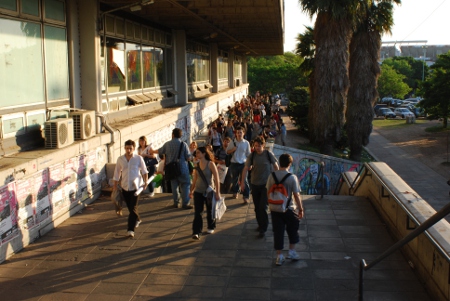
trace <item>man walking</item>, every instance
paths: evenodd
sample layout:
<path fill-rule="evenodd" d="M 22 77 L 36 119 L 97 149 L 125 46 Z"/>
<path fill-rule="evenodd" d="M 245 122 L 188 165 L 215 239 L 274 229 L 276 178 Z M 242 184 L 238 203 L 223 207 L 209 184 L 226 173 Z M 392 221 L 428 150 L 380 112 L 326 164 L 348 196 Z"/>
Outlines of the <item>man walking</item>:
<path fill-rule="evenodd" d="M 230 177 L 231 177 L 232 186 L 231 190 L 233 194 L 233 198 L 237 198 L 240 188 L 243 195 L 244 201 L 245 204 L 249 203 L 249 198 L 250 190 L 248 182 L 247 177 L 240 178 L 247 158 L 250 153 L 250 145 L 248 141 L 243 138 L 244 134 L 244 131 L 242 127 L 236 127 L 236 139 L 231 141 L 227 149 L 227 154 L 233 154 L 229 168 Z"/>
<path fill-rule="evenodd" d="M 274 173 L 278 183 L 285 179 L 282 184 L 286 188 L 287 200 L 284 212 L 273 210 L 271 210 L 271 216 L 274 239 L 274 247 L 277 254 L 276 265 L 280 266 L 284 263 L 285 259 L 282 253 L 284 246 L 284 232 L 287 232 L 289 240 L 289 249 L 287 258 L 297 262 L 300 258 L 295 249 L 295 245 L 300 241 L 299 232 L 299 224 L 304 215 L 304 211 L 300 194 L 301 190 L 296 176 L 289 174 L 289 170 L 292 164 L 293 160 L 292 156 L 288 154 L 282 154 L 279 159 L 280 165 L 280 169 Z M 269 190 L 276 181 L 271 173 L 267 182 L 266 189 Z M 293 196 L 294 201 L 291 200 Z"/>
<path fill-rule="evenodd" d="M 172 139 L 164 144 L 158 151 L 159 156 L 165 155 L 165 163 L 166 165 L 172 162 L 179 160 L 180 170 L 180 175 L 170 180 L 173 197 L 173 207 L 178 209 L 179 205 L 179 196 L 178 187 L 180 187 L 182 205 L 181 205 L 183 209 L 191 209 L 194 207 L 189 204 L 190 180 L 190 177 L 188 165 L 188 161 L 190 157 L 188 145 L 182 141 L 181 142 L 182 130 L 176 127 L 172 132 Z"/>
<path fill-rule="evenodd" d="M 243 178 L 247 178 L 247 172 L 251 169 L 251 190 L 256 218 L 258 225 L 257 231 L 259 232 L 258 237 L 263 238 L 267 230 L 269 221 L 268 218 L 268 200 L 266 184 L 272 170 L 278 170 L 278 163 L 276 158 L 273 153 L 267 150 L 264 150 L 265 144 L 265 140 L 261 137 L 256 137 L 253 146 L 255 151 L 247 157 L 246 163 L 242 173 Z"/>
<path fill-rule="evenodd" d="M 114 183 L 113 190 L 119 189 L 117 188 L 119 181 L 122 189 L 123 196 L 129 211 L 127 231 L 127 236 L 134 237 L 134 231 L 136 227 L 138 227 L 141 222 L 138 211 L 138 203 L 139 197 L 134 194 L 142 185 L 144 191 L 147 186 L 148 173 L 147 168 L 143 159 L 140 155 L 134 154 L 135 146 L 135 142 L 131 140 L 127 140 L 124 146 L 125 150 L 125 154 L 117 159 L 117 161 L 113 178 Z"/>

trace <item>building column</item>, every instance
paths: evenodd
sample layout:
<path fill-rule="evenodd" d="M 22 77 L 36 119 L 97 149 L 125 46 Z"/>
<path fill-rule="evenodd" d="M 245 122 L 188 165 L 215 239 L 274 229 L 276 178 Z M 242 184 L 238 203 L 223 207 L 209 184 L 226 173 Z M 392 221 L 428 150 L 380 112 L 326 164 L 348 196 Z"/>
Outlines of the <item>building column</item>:
<path fill-rule="evenodd" d="M 89 110 L 93 110 L 97 112 L 101 112 L 101 86 L 100 51 L 100 37 L 98 33 L 98 20 L 99 16 L 98 11 L 98 5 L 97 1 L 87 0 L 78 0 L 80 43 L 80 52 L 79 61 L 81 76 L 80 80 L 81 86 L 81 108 Z"/>
<path fill-rule="evenodd" d="M 236 86 L 236 85 L 234 77 L 234 65 L 235 55 L 234 50 L 230 50 L 229 52 L 228 61 L 228 68 L 229 74 L 228 78 L 229 82 L 229 87 L 231 88 L 235 88 Z"/>
<path fill-rule="evenodd" d="M 175 102 L 179 105 L 186 105 L 188 102 L 188 87 L 187 83 L 186 52 L 186 35 L 184 30 L 173 30 L 174 44 L 174 57 L 175 61 L 174 65 L 175 69 L 174 83 L 175 89 L 178 93 L 175 98 Z"/>
<path fill-rule="evenodd" d="M 214 44 L 210 44 L 210 63 L 211 71 L 210 82 L 213 87 L 212 90 L 213 93 L 218 93 L 219 89 L 219 85 L 218 66 L 218 53 L 219 53 L 217 44 L 213 43 Z"/>
<path fill-rule="evenodd" d="M 248 61 L 247 56 L 242 56 L 242 83 L 244 84 L 248 83 L 248 69 L 247 71 L 248 66 L 247 61 Z"/>

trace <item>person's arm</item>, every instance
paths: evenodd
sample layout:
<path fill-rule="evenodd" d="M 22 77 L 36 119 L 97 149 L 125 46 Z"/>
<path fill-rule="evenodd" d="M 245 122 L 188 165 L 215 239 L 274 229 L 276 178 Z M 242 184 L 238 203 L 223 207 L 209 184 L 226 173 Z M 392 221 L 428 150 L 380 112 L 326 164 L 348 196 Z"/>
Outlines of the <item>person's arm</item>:
<path fill-rule="evenodd" d="M 216 199 L 220 199 L 221 198 L 220 191 L 220 182 L 217 168 L 215 164 L 211 161 L 209 163 L 209 167 L 212 173 L 214 182 L 215 184 L 215 193 Z"/>
<path fill-rule="evenodd" d="M 303 207 L 300 193 L 296 192 L 297 193 L 293 193 L 293 196 L 295 201 L 298 208 L 298 218 L 301 219 L 304 217 L 304 211 Z"/>
<path fill-rule="evenodd" d="M 239 181 L 241 189 L 241 191 L 244 191 L 245 189 L 245 180 L 247 176 L 249 168 L 246 164 L 243 169 Z"/>
<path fill-rule="evenodd" d="M 120 156 L 117 160 L 113 177 L 113 190 L 116 190 L 118 185 L 122 170 L 122 167 L 120 163 Z"/>
<path fill-rule="evenodd" d="M 192 200 L 193 198 L 193 193 L 195 189 L 197 178 L 198 178 L 197 171 L 198 170 L 194 169 L 193 176 L 192 184 L 190 186 L 190 191 L 189 196 Z"/>
<path fill-rule="evenodd" d="M 145 190 L 147 187 L 148 175 L 148 171 L 144 161 L 142 157 L 140 157 L 140 172 L 142 176 L 144 182 L 143 189 Z"/>
<path fill-rule="evenodd" d="M 233 140 L 232 140 L 226 151 L 227 154 L 231 154 L 236 151 L 237 147 L 234 142 Z M 233 146 L 230 145 L 232 144 Z"/>

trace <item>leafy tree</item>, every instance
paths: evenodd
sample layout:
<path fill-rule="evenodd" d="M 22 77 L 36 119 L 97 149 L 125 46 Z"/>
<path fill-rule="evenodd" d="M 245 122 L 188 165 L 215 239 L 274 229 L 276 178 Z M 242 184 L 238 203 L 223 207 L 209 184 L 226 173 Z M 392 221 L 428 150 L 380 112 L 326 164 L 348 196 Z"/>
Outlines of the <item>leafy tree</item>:
<path fill-rule="evenodd" d="M 393 2 L 401 2 L 397 0 L 391 1 L 374 1 L 362 2 L 359 11 L 356 30 L 353 35 L 350 45 L 350 64 L 349 68 L 350 86 L 347 99 L 346 124 L 346 132 L 350 149 L 350 159 L 360 162 L 363 147 L 369 143 L 369 138 L 372 131 L 372 123 L 374 114 L 373 110 L 373 106 L 378 96 L 377 87 L 377 81 L 380 74 L 380 68 L 378 62 L 381 46 L 381 34 L 385 32 L 390 32 L 393 22 Z"/>
<path fill-rule="evenodd" d="M 308 117 L 309 97 L 308 92 L 306 88 L 296 87 L 289 95 L 289 104 L 287 108 L 287 113 L 294 121 L 298 129 L 301 131 L 308 132 Z"/>
<path fill-rule="evenodd" d="M 381 64 L 381 74 L 378 80 L 378 92 L 380 97 L 391 96 L 397 98 L 402 98 L 410 92 L 410 88 L 404 81 L 405 75 L 399 73 L 393 68 L 387 64 Z"/>
<path fill-rule="evenodd" d="M 409 94 L 399 97 L 401 98 L 409 96 L 416 93 L 419 83 L 421 83 L 423 75 L 427 76 L 429 67 L 421 60 L 414 59 L 413 57 L 393 57 L 383 61 L 383 65 L 389 65 L 400 74 L 405 75 L 404 81 L 410 88 Z"/>
<path fill-rule="evenodd" d="M 301 75 L 299 67 L 303 60 L 294 54 L 289 52 L 283 55 L 278 56 L 250 58 L 248 62 L 248 80 L 250 84 L 251 93 L 258 91 L 275 93 L 290 92 L 297 86 L 304 84 L 306 81 L 305 77 Z"/>
<path fill-rule="evenodd" d="M 422 107 L 429 116 L 430 119 L 434 119 L 443 118 L 443 127 L 447 129 L 448 123 L 448 119 L 450 116 L 450 52 L 439 56 L 434 65 L 431 66 L 431 71 L 429 76 L 423 84 L 422 89 L 425 100 L 420 101 L 419 106 Z"/>

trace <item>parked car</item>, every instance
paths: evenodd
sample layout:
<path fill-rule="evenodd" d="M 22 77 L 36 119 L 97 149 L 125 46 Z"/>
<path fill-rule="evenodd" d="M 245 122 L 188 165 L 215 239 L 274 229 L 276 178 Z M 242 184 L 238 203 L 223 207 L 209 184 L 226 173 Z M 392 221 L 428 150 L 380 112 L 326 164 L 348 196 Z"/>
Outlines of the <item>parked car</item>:
<path fill-rule="evenodd" d="M 406 108 L 399 107 L 394 110 L 394 114 L 395 112 L 396 116 L 398 116 L 402 118 L 410 117 L 414 117 L 415 116 L 411 111 Z"/>
<path fill-rule="evenodd" d="M 379 108 L 378 112 L 376 114 L 377 117 L 383 117 L 387 119 L 388 118 L 396 118 L 396 114 L 389 108 L 383 107 L 385 108 Z"/>
<path fill-rule="evenodd" d="M 397 107 L 401 105 L 402 101 L 403 100 L 397 99 L 392 99 L 390 103 L 390 106 L 395 107 Z"/>
<path fill-rule="evenodd" d="M 411 111 L 413 112 L 416 118 L 421 117 L 425 117 L 426 115 L 424 109 L 419 107 L 414 107 Z"/>
<path fill-rule="evenodd" d="M 378 113 L 379 109 L 383 108 L 387 108 L 388 107 L 387 104 L 383 104 L 379 103 L 377 104 L 373 107 L 375 115 L 376 116 L 378 116 Z"/>

